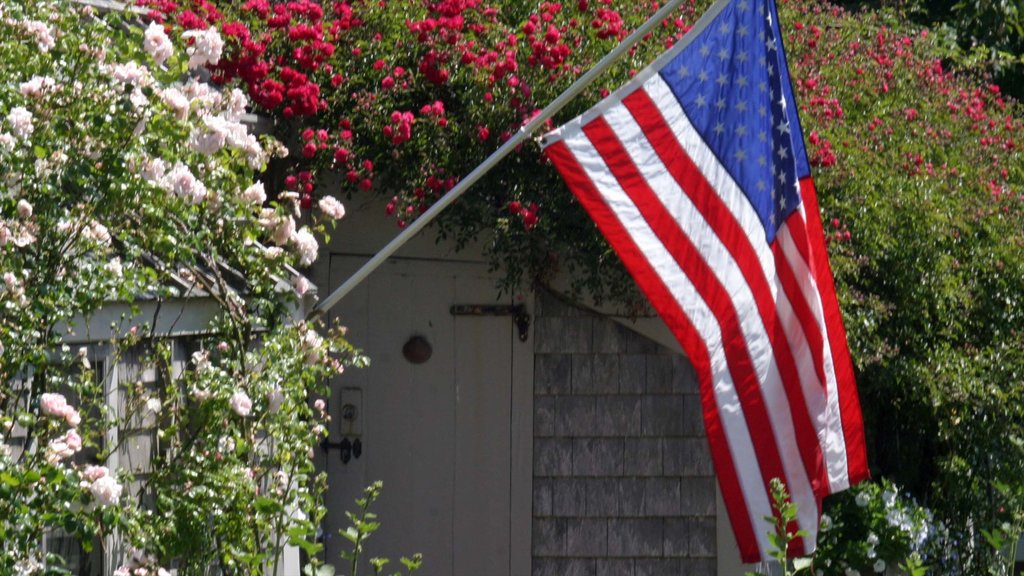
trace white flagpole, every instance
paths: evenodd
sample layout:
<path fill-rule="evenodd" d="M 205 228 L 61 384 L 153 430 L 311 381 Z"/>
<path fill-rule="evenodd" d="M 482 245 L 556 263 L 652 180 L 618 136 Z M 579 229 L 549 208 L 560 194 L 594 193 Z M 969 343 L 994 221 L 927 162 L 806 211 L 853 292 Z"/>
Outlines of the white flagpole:
<path fill-rule="evenodd" d="M 670 0 L 665 5 L 569 87 L 448 192 L 369 260 L 357 271 L 313 309 L 308 318 L 318 317 L 333 307 L 356 286 L 364 280 L 389 257 L 434 219 L 443 210 L 458 198 L 492 168 L 595 80 L 628 50 L 679 6 L 683 0 Z"/>

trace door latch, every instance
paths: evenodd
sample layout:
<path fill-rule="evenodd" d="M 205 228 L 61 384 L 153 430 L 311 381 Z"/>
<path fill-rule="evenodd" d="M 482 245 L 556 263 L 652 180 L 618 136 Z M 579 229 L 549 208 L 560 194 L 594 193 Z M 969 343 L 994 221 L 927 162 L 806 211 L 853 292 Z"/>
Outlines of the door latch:
<path fill-rule="evenodd" d="M 528 338 L 528 334 L 531 318 L 523 304 L 517 304 L 513 305 L 452 305 L 449 312 L 454 316 L 511 316 L 517 328 L 520 341 L 526 342 Z"/>

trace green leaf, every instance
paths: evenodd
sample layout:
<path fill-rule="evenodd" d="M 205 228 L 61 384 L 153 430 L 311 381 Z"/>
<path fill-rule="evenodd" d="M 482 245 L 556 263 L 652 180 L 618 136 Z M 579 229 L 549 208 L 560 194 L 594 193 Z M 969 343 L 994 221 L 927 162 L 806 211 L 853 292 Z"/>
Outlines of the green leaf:
<path fill-rule="evenodd" d="M 407 557 L 401 557 L 400 561 L 405 567 L 408 571 L 412 571 L 417 570 L 421 567 L 422 563 L 422 554 L 415 554 L 411 559 Z"/>
<path fill-rule="evenodd" d="M 281 503 L 277 500 L 267 497 L 260 496 L 256 499 L 254 504 L 257 511 L 263 513 L 270 513 L 279 511 L 283 509 Z"/>
<path fill-rule="evenodd" d="M 340 534 L 354 544 L 358 542 L 360 537 L 360 532 L 354 527 L 350 526 L 343 531 L 339 531 Z"/>
<path fill-rule="evenodd" d="M 292 539 L 289 543 L 300 547 L 303 551 L 312 556 L 320 552 L 323 548 L 323 544 L 316 543 L 303 539 Z"/>
<path fill-rule="evenodd" d="M 795 572 L 810 569 L 812 566 L 813 562 L 812 558 L 797 558 L 793 560 L 793 565 Z"/>
<path fill-rule="evenodd" d="M 37 159 L 44 159 L 47 155 L 47 150 L 41 146 L 35 145 L 33 149 L 34 154 Z"/>
<path fill-rule="evenodd" d="M 990 531 L 982 528 L 981 533 L 985 539 L 992 548 L 999 550 L 1004 546 L 1005 542 L 1002 532 L 997 529 Z"/>
<path fill-rule="evenodd" d="M 2 481 L 7 485 L 14 488 L 21 486 L 21 481 L 17 478 L 8 472 L 4 471 L 5 472 L 0 472 L 0 481 Z"/>

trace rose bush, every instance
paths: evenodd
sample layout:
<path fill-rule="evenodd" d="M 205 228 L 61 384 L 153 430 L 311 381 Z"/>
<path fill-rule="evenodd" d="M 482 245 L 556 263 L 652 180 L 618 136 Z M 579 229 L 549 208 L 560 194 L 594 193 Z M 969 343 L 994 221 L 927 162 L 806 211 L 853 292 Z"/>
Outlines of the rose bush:
<path fill-rule="evenodd" d="M 209 85 L 199 67 L 216 65 L 223 52 L 222 35 L 213 27 L 187 34 L 188 42 L 169 38 L 161 26 L 137 26 L 131 13 L 98 13 L 91 8 L 42 0 L 0 5 L 0 268 L 5 282 L 0 290 L 0 572 L 26 574 L 78 571 L 42 543 L 47 536 L 70 535 L 86 550 L 104 545 L 119 574 L 205 573 L 212 565 L 225 573 L 260 573 L 274 563 L 286 542 L 316 552 L 315 529 L 324 511 L 319 497 L 325 481 L 317 476 L 310 455 L 324 432 L 327 415 L 311 406 L 314 397 L 326 393 L 325 379 L 362 358 L 335 332 L 320 337 L 317 325 L 291 321 L 288 314 L 308 285 L 290 266 L 308 266 L 317 255 L 318 237 L 344 212 L 338 203 L 325 200 L 325 210 L 302 208 L 298 195 L 277 194 L 269 203 L 256 176 L 272 156 L 287 152 L 275 139 L 251 135 L 242 121 L 249 101 L 243 91 Z M 174 353 L 175 343 L 155 330 L 161 316 L 138 317 L 142 303 L 194 298 L 214 299 L 217 311 L 184 370 Z M 96 349 L 67 346 L 64 338 L 85 331 L 91 315 L 113 302 L 135 303 L 135 310 L 110 326 L 103 365 L 96 365 Z M 145 471 L 110 465 L 125 443 L 126 430 L 149 430 L 155 448 Z M 115 380 L 113 366 L 130 358 L 135 371 L 155 374 L 144 382 Z"/>
<path fill-rule="evenodd" d="M 273 184 L 271 193 L 296 192 L 307 206 L 322 192 L 350 195 L 384 194 L 386 216 L 399 227 L 407 225 L 608 51 L 658 8 L 656 2 L 621 2 L 578 0 L 573 2 L 507 3 L 465 0 L 377 2 L 343 0 L 321 3 L 306 0 L 278 3 L 254 0 L 238 4 L 198 1 L 141 0 L 179 35 L 216 26 L 225 38 L 224 56 L 213 68 L 213 80 L 242 87 L 259 110 L 276 118 L 279 138 L 293 144 L 295 160 Z M 503 262 L 508 273 L 505 287 L 548 277 L 559 267 L 574 270 L 577 287 L 589 287 L 599 298 L 610 294 L 633 304 L 639 303 L 629 281 L 576 203 L 552 197 L 560 182 L 532 146 L 524 146 L 501 164 L 441 220 L 441 231 L 461 244 L 490 230 L 488 249 L 495 262 Z M 684 3 L 679 13 L 582 98 L 566 110 L 566 119 L 624 80 L 687 30 L 707 2 Z"/>

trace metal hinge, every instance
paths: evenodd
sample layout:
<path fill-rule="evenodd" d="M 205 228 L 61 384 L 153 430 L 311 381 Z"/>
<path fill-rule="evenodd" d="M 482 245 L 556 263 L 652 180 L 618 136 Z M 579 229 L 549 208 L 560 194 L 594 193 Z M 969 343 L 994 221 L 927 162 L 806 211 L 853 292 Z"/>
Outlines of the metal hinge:
<path fill-rule="evenodd" d="M 521 342 L 526 342 L 528 338 L 528 334 L 531 318 L 527 312 L 525 306 L 521 304 L 514 305 L 453 305 L 450 309 L 450 313 L 455 316 L 512 316 L 518 330 L 519 338 Z"/>

